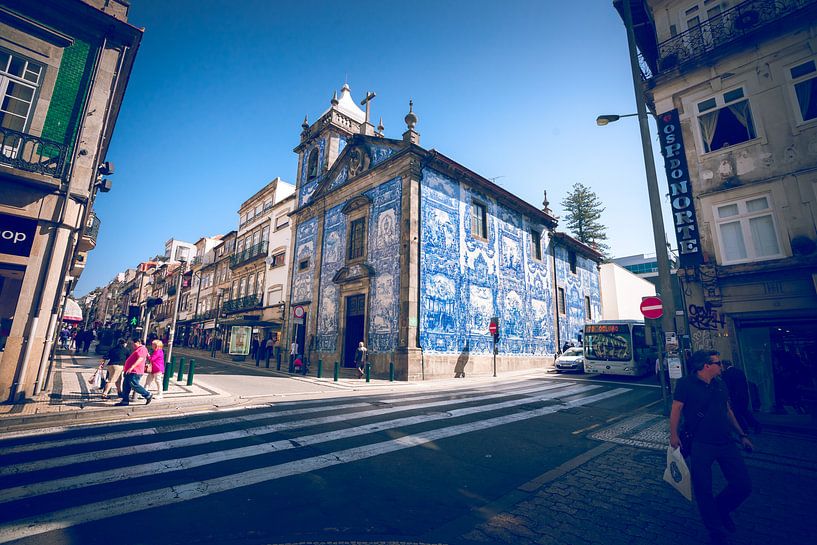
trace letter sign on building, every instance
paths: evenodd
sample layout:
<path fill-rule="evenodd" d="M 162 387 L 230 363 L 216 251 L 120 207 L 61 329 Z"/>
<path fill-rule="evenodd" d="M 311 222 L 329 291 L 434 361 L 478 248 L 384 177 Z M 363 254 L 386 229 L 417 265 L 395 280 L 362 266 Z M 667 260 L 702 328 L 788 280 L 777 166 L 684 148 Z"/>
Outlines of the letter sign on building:
<path fill-rule="evenodd" d="M 38 222 L 32 219 L 16 216 L 4 214 L 0 214 L 0 253 L 18 256 L 28 257 L 30 254 Z"/>
<path fill-rule="evenodd" d="M 677 244 L 681 265 L 686 266 L 695 265 L 701 263 L 700 235 L 697 223 L 691 186 L 677 109 L 658 115 L 658 125 L 661 149 L 665 164 Z"/>

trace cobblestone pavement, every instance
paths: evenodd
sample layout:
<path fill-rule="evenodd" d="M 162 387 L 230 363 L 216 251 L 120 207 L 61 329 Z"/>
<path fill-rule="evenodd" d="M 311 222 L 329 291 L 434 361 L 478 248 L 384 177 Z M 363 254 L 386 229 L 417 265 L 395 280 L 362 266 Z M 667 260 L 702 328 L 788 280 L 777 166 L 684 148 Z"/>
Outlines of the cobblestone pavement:
<path fill-rule="evenodd" d="M 666 457 L 667 420 L 657 415 L 639 415 L 590 436 L 612 442 L 611 447 L 577 467 L 543 483 L 522 500 L 494 515 L 460 537 L 458 543 L 560 544 L 569 545 L 600 544 L 611 545 L 698 544 L 710 542 L 708 536 L 699 518 L 695 504 L 686 500 L 662 479 Z M 753 482 L 753 494 L 733 515 L 739 531 L 730 539 L 735 545 L 776 543 L 787 544 L 814 543 L 814 506 L 817 502 L 817 437 L 813 431 L 794 431 L 768 428 L 764 433 L 753 437 L 756 450 L 745 457 Z M 725 485 L 718 469 L 714 472 L 716 491 Z"/>

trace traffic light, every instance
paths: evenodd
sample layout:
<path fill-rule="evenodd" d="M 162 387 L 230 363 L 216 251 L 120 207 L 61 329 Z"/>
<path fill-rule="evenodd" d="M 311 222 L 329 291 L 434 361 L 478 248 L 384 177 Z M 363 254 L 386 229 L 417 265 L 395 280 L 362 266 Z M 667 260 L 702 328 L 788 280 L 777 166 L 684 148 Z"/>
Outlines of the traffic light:
<path fill-rule="evenodd" d="M 141 308 L 138 306 L 130 305 L 128 308 L 128 319 L 127 323 L 131 326 L 138 326 L 141 314 Z"/>

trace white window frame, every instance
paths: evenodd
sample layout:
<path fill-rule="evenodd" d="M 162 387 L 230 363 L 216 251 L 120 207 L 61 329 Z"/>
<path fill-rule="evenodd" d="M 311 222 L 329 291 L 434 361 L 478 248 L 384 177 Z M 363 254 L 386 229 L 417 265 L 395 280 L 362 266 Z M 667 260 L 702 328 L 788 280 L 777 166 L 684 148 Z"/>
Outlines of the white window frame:
<path fill-rule="evenodd" d="M 23 117 L 23 128 L 17 132 L 25 132 L 28 130 L 37 99 L 45 68 L 43 65 L 28 60 L 13 52 L 3 49 L 2 52 L 9 56 L 5 66 L 0 66 L 0 106 L 5 99 L 9 84 L 18 84 L 31 89 L 32 94 L 25 117 L 19 114 L 6 112 L 7 114 L 16 117 Z M 9 66 L 15 59 L 23 63 L 23 77 L 16 76 L 8 72 Z M 34 75 L 34 71 L 30 70 L 30 65 L 39 68 L 35 80 L 28 79 L 24 76 L 30 74 Z M 11 97 L 24 103 L 22 99 Z"/>
<path fill-rule="evenodd" d="M 812 85 L 817 86 L 817 71 L 806 74 L 796 78 L 793 77 L 791 72 L 792 70 L 810 62 L 814 63 L 817 70 L 817 56 L 814 56 L 802 59 L 785 66 L 785 70 L 786 78 L 789 83 L 788 90 L 795 116 L 795 122 L 797 126 L 804 125 L 817 124 L 817 117 L 808 120 L 804 120 L 795 88 L 796 85 L 810 80 L 814 80 Z"/>
<path fill-rule="evenodd" d="M 723 265 L 729 265 L 778 259 L 786 257 L 775 215 L 775 207 L 771 192 L 767 192 L 721 202 L 711 203 L 712 211 L 718 245 L 718 262 Z M 757 254 L 749 225 L 749 219 L 763 217 L 770 216 L 772 220 L 772 225 L 778 248 L 778 254 L 759 256 Z M 747 258 L 728 260 L 726 256 L 726 249 L 722 235 L 721 225 L 735 222 L 739 221 L 747 256 Z M 748 212 L 746 208 L 746 202 L 766 197 L 768 206 L 765 210 L 754 212 Z M 718 209 L 732 205 L 737 205 L 739 215 L 720 219 Z"/>
<path fill-rule="evenodd" d="M 752 111 L 752 103 L 747 85 L 743 83 L 730 88 L 723 89 L 716 93 L 707 95 L 693 100 L 692 104 L 694 120 L 694 125 L 701 151 L 701 155 L 720 153 L 727 149 L 732 150 L 738 146 L 746 145 L 761 140 L 761 131 L 758 121 Z M 745 101 L 747 101 L 754 131 L 754 136 L 744 141 L 732 144 L 714 150 L 709 150 L 709 145 L 705 141 L 703 132 L 701 128 L 701 117 L 710 113 L 715 110 L 719 110 L 725 108 L 730 105 L 739 103 Z M 737 99 L 726 102 L 724 96 L 738 90 L 742 90 L 743 96 Z M 715 107 L 700 111 L 700 106 L 711 99 L 715 99 Z"/>

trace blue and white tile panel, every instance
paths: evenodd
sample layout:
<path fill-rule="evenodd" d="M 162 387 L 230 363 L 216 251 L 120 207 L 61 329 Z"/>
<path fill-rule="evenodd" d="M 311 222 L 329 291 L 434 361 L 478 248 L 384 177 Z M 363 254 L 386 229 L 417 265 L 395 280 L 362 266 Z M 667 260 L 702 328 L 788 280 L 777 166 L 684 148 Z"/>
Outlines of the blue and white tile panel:
<path fill-rule="evenodd" d="M 421 192 L 420 321 L 420 344 L 427 352 L 458 353 L 467 348 L 474 353 L 490 353 L 493 344 L 487 327 L 492 316 L 499 316 L 501 333 L 499 353 L 513 355 L 537 355 L 552 354 L 555 350 L 555 328 L 553 316 L 552 285 L 546 251 L 547 233 L 543 232 L 542 260 L 535 260 L 531 254 L 530 228 L 544 231 L 541 225 L 531 225 L 527 217 L 496 203 L 493 199 L 428 168 L 423 171 Z M 487 242 L 476 238 L 471 235 L 471 198 L 476 198 L 488 207 L 488 225 Z"/>
<path fill-rule="evenodd" d="M 293 275 L 292 291 L 291 302 L 296 303 L 313 300 L 313 273 L 315 266 L 315 251 L 317 224 L 317 218 L 313 218 L 298 224 L 296 232 L 295 259 L 292 265 Z M 299 270 L 299 264 L 305 259 L 309 259 L 309 265 L 305 270 Z"/>
<path fill-rule="evenodd" d="M 576 342 L 586 322 L 600 319 L 601 313 L 599 275 L 596 263 L 578 253 L 577 258 L 576 274 L 570 271 L 569 260 L 569 250 L 562 245 L 556 244 L 555 249 L 555 257 L 557 284 L 565 289 L 565 300 L 566 314 L 560 317 L 559 325 L 561 342 L 570 341 Z M 586 296 L 590 297 L 591 316 L 586 316 L 585 301 Z"/>

